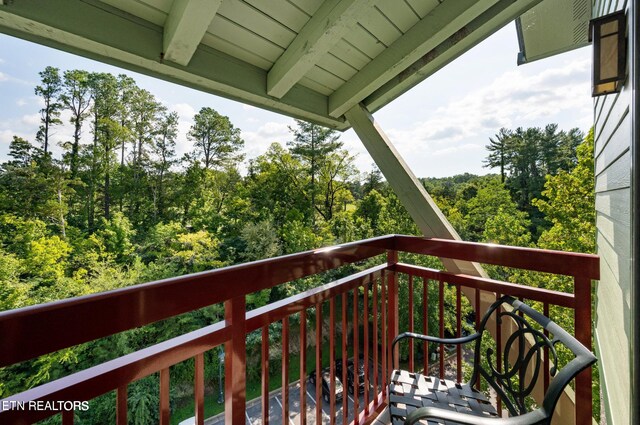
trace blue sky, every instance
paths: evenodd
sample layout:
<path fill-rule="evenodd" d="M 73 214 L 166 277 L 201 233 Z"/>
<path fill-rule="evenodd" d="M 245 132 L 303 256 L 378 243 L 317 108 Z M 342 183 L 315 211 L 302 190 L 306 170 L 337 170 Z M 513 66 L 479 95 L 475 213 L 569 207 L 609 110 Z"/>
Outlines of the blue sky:
<path fill-rule="evenodd" d="M 502 127 L 512 128 L 544 125 L 555 122 L 561 130 L 577 127 L 586 132 L 593 123 L 592 100 L 590 96 L 590 75 L 591 49 L 584 48 L 520 67 L 516 66 L 517 44 L 514 24 L 510 24 L 479 45 L 376 113 L 375 117 L 418 177 L 443 177 L 466 172 L 484 174 L 491 171 L 482 167 L 487 141 Z M 180 116 L 179 154 L 191 150 L 191 143 L 185 138 L 193 116 L 202 106 L 209 106 L 230 117 L 235 126 L 241 128 L 248 159 L 262 154 L 272 142 L 286 143 L 291 138 L 288 127 L 294 124 L 291 118 L 96 62 L 0 34 L 0 161 L 6 160 L 10 140 L 15 135 L 34 141 L 39 122 L 40 101 L 32 92 L 39 81 L 38 73 L 48 66 L 65 69 L 80 69 L 128 74 Z M 357 155 L 356 164 L 361 171 L 369 171 L 373 162 L 353 131 L 343 132 L 341 138 L 349 150 Z M 53 139 L 57 142 L 71 139 L 72 129 L 67 125 L 57 127 Z M 88 125 L 83 134 L 89 137 Z"/>

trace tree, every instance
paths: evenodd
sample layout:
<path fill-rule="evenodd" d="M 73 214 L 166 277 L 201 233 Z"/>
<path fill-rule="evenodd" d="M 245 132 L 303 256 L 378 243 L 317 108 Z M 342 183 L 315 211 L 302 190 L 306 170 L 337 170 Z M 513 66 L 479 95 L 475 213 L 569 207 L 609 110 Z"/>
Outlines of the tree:
<path fill-rule="evenodd" d="M 309 195 L 312 210 L 317 209 L 316 196 L 318 192 L 318 188 L 316 184 L 318 173 L 324 159 L 331 154 L 337 152 L 342 146 L 336 131 L 314 124 L 305 122 L 300 120 L 296 120 L 297 128 L 288 127 L 294 136 L 294 140 L 287 143 L 293 156 L 298 159 L 304 164 L 309 166 L 308 172 L 310 179 L 307 191 Z M 312 225 L 315 225 L 315 214 L 311 213 Z"/>
<path fill-rule="evenodd" d="M 350 188 L 349 182 L 356 173 L 353 163 L 354 157 L 350 155 L 345 149 L 326 155 L 321 162 L 318 185 L 319 187 L 319 193 L 322 197 L 323 203 L 315 208 L 325 221 L 330 221 L 333 217 L 337 209 L 341 208 L 346 209 L 346 206 L 353 201 L 353 197 Z"/>
<path fill-rule="evenodd" d="M 370 172 L 365 175 L 364 182 L 362 185 L 362 195 L 364 196 L 374 190 L 378 192 L 382 192 L 384 185 L 383 178 L 382 174 L 376 164 L 374 163 Z"/>
<path fill-rule="evenodd" d="M 240 136 L 240 129 L 233 126 L 228 117 L 221 115 L 213 109 L 208 107 L 203 107 L 194 117 L 194 122 L 188 134 L 189 139 L 193 141 L 195 146 L 194 155 L 195 158 L 202 158 L 205 169 L 216 167 L 221 167 L 227 164 L 232 164 L 242 159 L 242 155 L 237 152 L 244 146 L 244 142 Z"/>
<path fill-rule="evenodd" d="M 505 128 L 501 128 L 494 138 L 489 138 L 489 144 L 484 147 L 490 152 L 490 153 L 484 162 L 484 166 L 491 168 L 500 167 L 501 182 L 504 183 L 507 163 L 507 158 L 509 154 L 508 149 L 508 140 L 511 136 L 511 131 Z"/>
<path fill-rule="evenodd" d="M 112 74 L 91 74 L 90 84 L 94 101 L 92 113 L 93 117 L 93 128 L 94 136 L 93 140 L 90 192 L 91 210 L 89 216 L 89 227 L 93 229 L 94 212 L 93 201 L 98 176 L 102 175 L 103 183 L 102 189 L 103 203 L 103 215 L 106 219 L 110 219 L 111 195 L 111 178 L 115 160 L 115 148 L 126 136 L 125 132 L 118 119 L 118 113 L 121 107 L 118 95 L 118 81 Z"/>
<path fill-rule="evenodd" d="M 72 180 L 76 178 L 78 171 L 78 165 L 79 148 L 83 122 L 88 117 L 91 100 L 91 96 L 89 84 L 89 75 L 87 71 L 79 70 L 64 71 L 63 79 L 62 93 L 60 99 L 64 107 L 71 112 L 70 122 L 74 125 L 74 133 L 71 151 L 69 155 L 70 179 Z"/>
<path fill-rule="evenodd" d="M 577 165 L 570 171 L 561 171 L 555 176 L 547 176 L 544 190 L 542 194 L 545 198 L 532 201 L 552 224 L 551 228 L 544 232 L 538 242 L 540 248 L 589 253 L 595 253 L 596 242 L 595 235 L 595 213 L 594 144 L 592 129 L 581 144 L 577 148 Z"/>
<path fill-rule="evenodd" d="M 63 123 L 59 118 L 63 105 L 60 101 L 59 96 L 62 90 L 62 81 L 59 73 L 59 69 L 54 67 L 48 66 L 45 70 L 39 73 L 41 80 L 41 85 L 36 86 L 35 90 L 35 94 L 42 97 L 45 106 L 40 110 L 41 116 L 41 125 L 37 133 L 36 139 L 42 144 L 44 154 L 48 155 L 50 131 L 51 126 Z"/>
<path fill-rule="evenodd" d="M 131 220 L 138 225 L 143 221 L 142 205 L 147 198 L 144 193 L 148 192 L 147 172 L 150 160 L 148 152 L 152 145 L 155 134 L 157 121 L 161 106 L 150 92 L 135 87 L 130 98 L 130 121 L 131 129 L 129 133 L 133 142 L 130 167 L 131 177 L 130 181 L 122 181 L 120 186 L 125 189 L 122 198 L 128 197 L 131 208 Z M 121 172 L 121 179 L 125 180 L 126 174 Z"/>
<path fill-rule="evenodd" d="M 153 179 L 152 188 L 154 204 L 154 221 L 164 217 L 166 206 L 166 178 L 170 169 L 176 162 L 176 154 L 175 150 L 178 131 L 178 114 L 175 112 L 168 113 L 167 109 L 161 109 L 157 118 L 156 125 L 153 134 L 153 141 L 151 147 L 151 151 L 154 155 L 155 159 L 152 163 L 152 169 Z"/>
<path fill-rule="evenodd" d="M 532 200 L 541 197 L 546 175 L 554 175 L 563 170 L 568 171 L 576 165 L 575 148 L 582 138 L 582 133 L 577 129 L 572 129 L 568 133 L 563 131 L 558 132 L 557 124 L 549 124 L 543 129 L 537 127 L 524 129 L 520 127 L 513 131 L 502 128 L 494 139 L 490 139 L 490 143 L 486 147 L 490 153 L 485 162 L 485 166 L 491 168 L 500 167 L 503 181 L 510 190 L 512 197 L 520 210 L 526 212 L 531 219 L 532 225 L 531 229 L 535 240 L 548 226 L 539 210 L 532 204 Z"/>
<path fill-rule="evenodd" d="M 477 241 L 483 241 L 483 233 L 487 225 L 487 221 L 496 215 L 501 213 L 509 216 L 518 217 L 518 220 L 526 220 L 526 214 L 518 210 L 508 191 L 495 175 L 465 185 L 460 191 L 474 192 L 474 195 L 466 199 L 462 196 L 456 204 L 457 209 L 463 214 L 463 220 L 462 222 L 464 227 L 457 229 L 464 240 Z"/>
<path fill-rule="evenodd" d="M 311 207 L 304 193 L 300 188 L 306 185 L 307 181 L 302 165 L 299 160 L 293 157 L 290 152 L 278 143 L 273 143 L 265 153 L 250 161 L 246 183 L 246 188 L 253 212 L 256 220 L 271 219 L 276 227 L 280 230 L 286 222 L 294 220 L 303 221 L 312 214 Z"/>

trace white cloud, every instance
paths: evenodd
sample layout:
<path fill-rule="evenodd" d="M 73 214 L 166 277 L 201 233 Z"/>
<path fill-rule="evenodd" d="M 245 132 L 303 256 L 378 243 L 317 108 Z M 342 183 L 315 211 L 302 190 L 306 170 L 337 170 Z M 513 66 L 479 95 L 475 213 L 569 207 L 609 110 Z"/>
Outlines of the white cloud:
<path fill-rule="evenodd" d="M 40 114 L 29 114 L 27 115 L 23 115 L 21 119 L 22 123 L 28 126 L 35 126 L 37 127 L 40 123 Z"/>
<path fill-rule="evenodd" d="M 0 73 L 0 82 L 8 81 L 9 79 L 9 77 L 5 74 L 1 72 Z"/>
<path fill-rule="evenodd" d="M 180 119 L 185 120 L 192 121 L 193 117 L 196 113 L 195 109 L 190 105 L 186 103 L 178 103 L 180 104 L 175 104 L 170 107 L 170 109 L 178 113 Z"/>
<path fill-rule="evenodd" d="M 262 154 L 273 142 L 278 142 L 284 145 L 287 141 L 291 139 L 291 134 L 288 127 L 294 124 L 292 121 L 288 122 L 282 122 L 268 121 L 260 126 L 254 131 L 242 131 L 241 135 L 245 143 L 245 151 L 247 158 L 252 158 Z"/>
<path fill-rule="evenodd" d="M 14 131 L 10 130 L 0 130 L 0 144 L 3 148 L 11 142 L 15 133 Z"/>
<path fill-rule="evenodd" d="M 586 131 L 591 125 L 592 112 L 590 99 L 589 74 L 590 58 L 550 65 L 554 66 L 540 71 L 533 68 L 522 67 L 502 73 L 484 86 L 474 85 L 467 93 L 432 110 L 423 119 L 398 127 L 393 126 L 398 111 L 389 115 L 391 121 L 381 126 L 418 176 L 449 175 L 466 171 L 476 173 L 490 171 L 482 168 L 481 159 L 486 156 L 484 148 L 488 141 L 500 128 L 543 126 L 549 123 L 559 122 L 560 129 L 567 130 L 576 127 Z"/>

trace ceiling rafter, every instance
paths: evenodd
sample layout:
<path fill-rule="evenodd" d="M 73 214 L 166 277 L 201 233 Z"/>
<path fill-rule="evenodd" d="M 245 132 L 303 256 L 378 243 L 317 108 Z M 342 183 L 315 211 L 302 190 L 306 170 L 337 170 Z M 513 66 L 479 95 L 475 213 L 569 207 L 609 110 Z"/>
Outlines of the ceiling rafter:
<path fill-rule="evenodd" d="M 350 30 L 364 14 L 371 11 L 373 5 L 379 0 L 326 0 L 298 34 L 294 40 L 274 64 L 267 76 L 267 91 L 269 95 L 280 98 L 286 94 L 343 36 L 346 32 Z"/>
<path fill-rule="evenodd" d="M 451 36 L 497 2 L 499 0 L 446 0 L 435 8 L 401 37 L 366 65 L 355 75 L 332 94 L 329 98 L 329 114 L 334 117 L 340 117 L 349 109 L 363 100 L 373 92 Z"/>
<path fill-rule="evenodd" d="M 217 12 L 222 0 L 175 0 L 168 16 L 164 27 L 163 42 L 163 59 L 171 61 L 184 66 L 188 65 L 209 26 Z"/>
<path fill-rule="evenodd" d="M 542 0 L 499 0 L 496 4 L 438 46 L 419 59 L 402 72 L 383 85 L 363 101 L 369 111 L 374 112 L 390 102 L 433 74 L 464 53 L 518 17 L 538 4 Z"/>
<path fill-rule="evenodd" d="M 327 116 L 327 96 L 298 84 L 281 99 L 276 99 L 266 94 L 266 71 L 208 46 L 200 45 L 188 66 L 181 66 L 169 61 L 161 61 L 160 57 L 163 41 L 163 28 L 119 10 L 98 0 L 58 0 L 54 1 L 22 0 L 0 9 L 0 32 L 20 38 L 151 76 L 297 118 L 341 130 L 347 127 L 346 121 Z"/>

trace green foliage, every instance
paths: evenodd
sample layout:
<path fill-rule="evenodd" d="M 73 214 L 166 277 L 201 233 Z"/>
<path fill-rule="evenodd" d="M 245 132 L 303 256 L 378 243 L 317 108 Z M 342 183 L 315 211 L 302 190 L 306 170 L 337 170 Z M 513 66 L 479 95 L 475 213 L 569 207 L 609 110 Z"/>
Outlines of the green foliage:
<path fill-rule="evenodd" d="M 40 284 L 50 285 L 62 279 L 65 274 L 65 263 L 71 251 L 70 246 L 56 235 L 51 237 L 44 237 L 31 242 L 24 263 L 27 278 Z"/>
<path fill-rule="evenodd" d="M 538 128 L 519 128 L 515 130 L 501 129 L 495 139 L 491 139 L 487 149 L 490 153 L 485 162 L 485 166 L 492 168 L 500 167 L 502 180 L 510 190 L 511 194 L 519 209 L 527 213 L 532 221 L 532 231 L 534 241 L 548 226 L 544 220 L 544 214 L 533 204 L 533 200 L 541 197 L 546 175 L 555 176 L 558 172 L 571 170 L 577 162 L 576 149 L 584 136 L 579 130 L 574 128 L 567 132 L 563 131 L 558 132 L 557 124 L 549 124 L 544 129 Z"/>
<path fill-rule="evenodd" d="M 173 253 L 173 259 L 178 263 L 179 267 L 187 273 L 197 272 L 215 268 L 222 267 L 223 263 L 218 258 L 217 248 L 220 242 L 206 231 L 199 231 L 194 233 L 187 233 L 179 235 L 177 240 L 178 244 L 177 248 Z"/>
<path fill-rule="evenodd" d="M 455 205 L 463 217 L 462 221 L 463 227 L 458 230 L 461 236 L 464 240 L 481 241 L 487 225 L 487 221 L 491 219 L 495 220 L 496 214 L 501 214 L 514 217 L 517 222 L 521 223 L 526 221 L 526 214 L 518 210 L 516 205 L 511 198 L 509 192 L 497 178 L 485 178 L 485 179 L 465 184 L 460 190 L 459 199 Z"/>
<path fill-rule="evenodd" d="M 541 193 L 546 199 L 537 199 L 532 202 L 547 218 L 552 223 L 552 227 L 542 234 L 538 244 L 541 248 L 588 253 L 595 253 L 595 208 L 594 149 L 593 130 L 591 130 L 582 144 L 577 147 L 577 165 L 570 171 L 562 171 L 554 176 L 547 176 L 545 190 Z"/>
<path fill-rule="evenodd" d="M 62 80 L 59 73 L 59 69 L 49 66 L 45 70 L 39 73 L 41 80 L 41 85 L 35 86 L 34 93 L 42 98 L 44 105 L 40 111 L 41 115 L 41 125 L 37 133 L 36 138 L 42 144 L 44 154 L 47 155 L 49 148 L 49 138 L 51 127 L 62 123 L 59 118 L 63 105 L 60 101 L 60 95 L 62 88 Z"/>
<path fill-rule="evenodd" d="M 274 257 L 280 254 L 281 250 L 277 233 L 271 222 L 265 220 L 257 223 L 246 223 L 241 232 L 241 238 L 244 244 L 244 250 L 241 254 L 241 258 L 245 261 L 252 261 Z"/>
<path fill-rule="evenodd" d="M 194 123 L 190 130 L 189 135 L 190 139 L 194 141 L 195 150 L 194 155 L 195 158 L 202 159 L 205 169 L 224 166 L 238 161 L 243 157 L 237 152 L 243 147 L 244 142 L 240 137 L 240 129 L 233 126 L 228 117 L 221 115 L 216 111 L 208 107 L 203 107 L 194 117 Z"/>
<path fill-rule="evenodd" d="M 116 262 L 125 263 L 130 261 L 130 257 L 133 253 L 134 247 L 131 240 L 136 233 L 131 224 L 128 218 L 118 211 L 109 219 L 103 218 L 101 228 L 96 232 L 96 236 L 109 254 L 111 254 Z"/>

